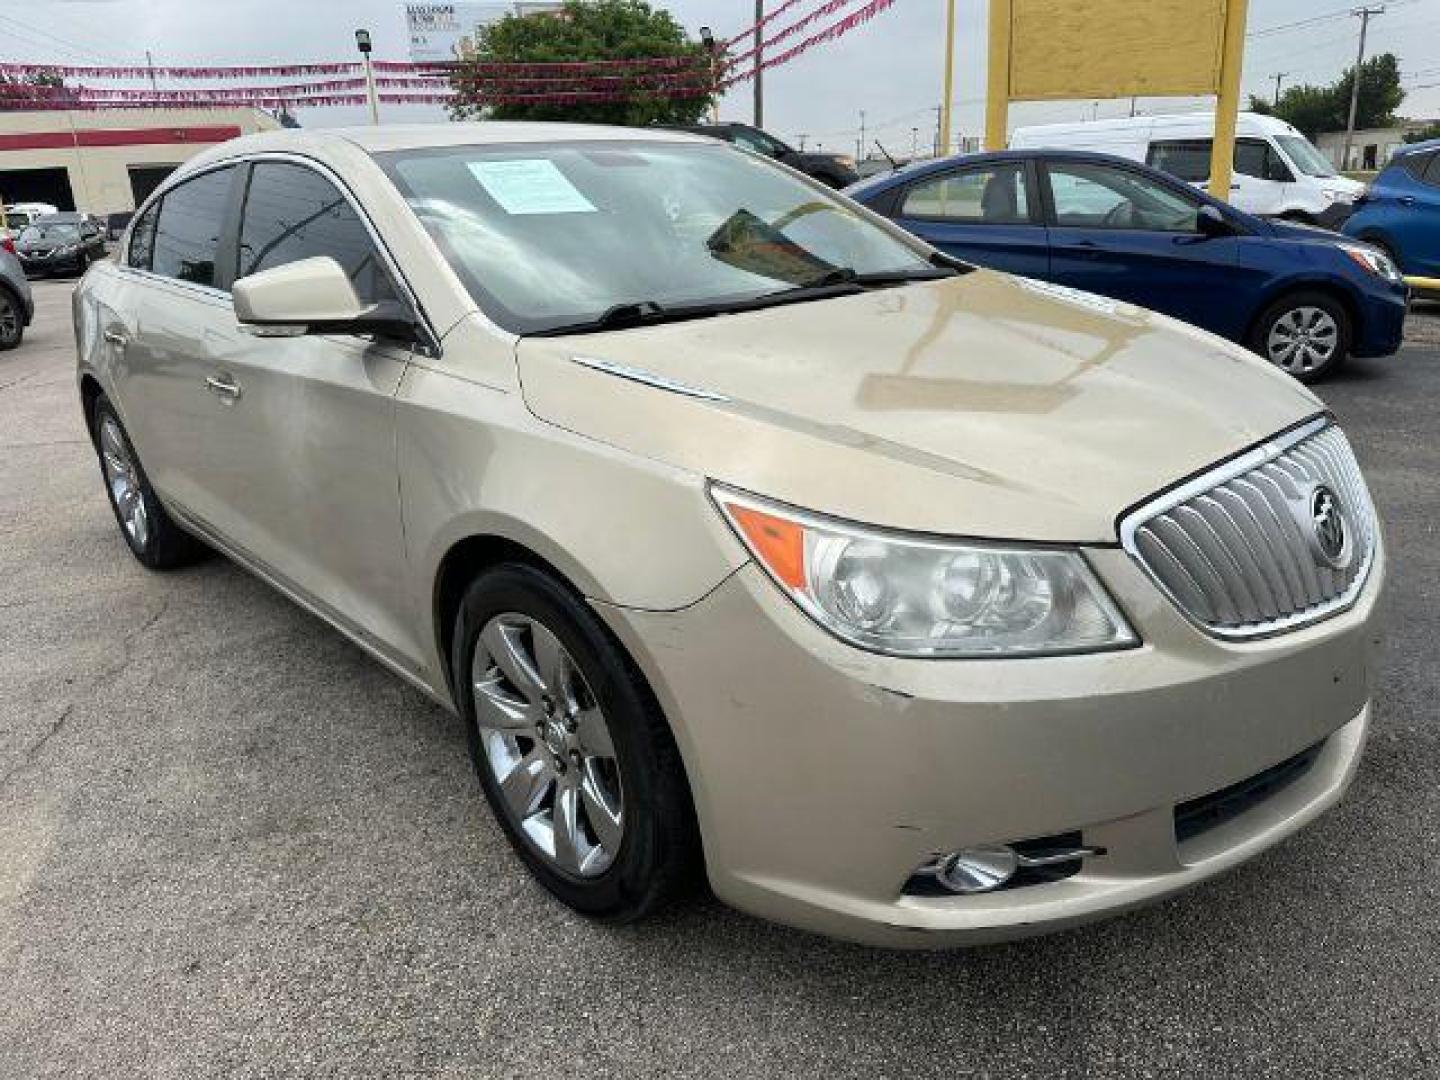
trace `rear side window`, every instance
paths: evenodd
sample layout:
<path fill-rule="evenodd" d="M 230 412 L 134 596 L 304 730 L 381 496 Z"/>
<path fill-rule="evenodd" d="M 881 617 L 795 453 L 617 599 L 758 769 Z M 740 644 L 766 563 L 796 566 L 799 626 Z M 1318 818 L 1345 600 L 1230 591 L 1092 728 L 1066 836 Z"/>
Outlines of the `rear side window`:
<path fill-rule="evenodd" d="M 235 169 L 227 166 L 185 182 L 166 192 L 163 197 L 154 240 L 151 268 L 154 273 L 184 281 L 213 287 L 218 284 L 216 269 L 217 255 L 223 233 Z"/>
<path fill-rule="evenodd" d="M 1423 182 L 1433 186 L 1440 187 L 1440 151 L 1429 155 L 1428 163 L 1423 178 Z"/>
<path fill-rule="evenodd" d="M 902 217 L 985 224 L 1009 225 L 1030 224 L 1030 198 L 1024 165 L 1007 163 L 991 167 L 964 171 L 917 183 L 908 190 L 901 209 Z"/>
<path fill-rule="evenodd" d="M 1427 169 L 1440 155 L 1435 153 L 1425 154 L 1412 153 L 1401 156 L 1398 160 L 1398 164 L 1413 177 L 1418 180 L 1424 179 Z"/>
<path fill-rule="evenodd" d="M 396 299 L 396 291 L 369 233 L 351 204 L 332 183 L 310 168 L 278 162 L 260 162 L 253 169 L 241 221 L 238 275 L 242 277 L 270 268 L 317 256 L 328 256 L 336 260 L 350 278 L 362 303 L 373 303 Z"/>
<path fill-rule="evenodd" d="M 157 200 L 139 216 L 132 228 L 126 262 L 128 266 L 149 271 L 151 264 L 156 222 L 161 203 Z"/>
<path fill-rule="evenodd" d="M 1208 139 L 1196 140 L 1172 140 L 1152 142 L 1147 153 L 1146 163 L 1186 182 L 1205 181 L 1209 177 L 1212 142 Z"/>

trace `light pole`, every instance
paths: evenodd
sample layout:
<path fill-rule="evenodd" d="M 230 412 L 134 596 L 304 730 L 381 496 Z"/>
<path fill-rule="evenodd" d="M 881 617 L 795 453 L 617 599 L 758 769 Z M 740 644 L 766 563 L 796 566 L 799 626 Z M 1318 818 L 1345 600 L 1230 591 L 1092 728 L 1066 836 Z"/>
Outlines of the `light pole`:
<path fill-rule="evenodd" d="M 753 42 L 754 54 L 753 62 L 754 66 L 753 85 L 754 100 L 753 111 L 753 123 L 756 128 L 763 128 L 764 113 L 763 104 L 763 66 L 761 53 L 763 42 L 764 0 L 755 0 L 755 21 Z"/>
<path fill-rule="evenodd" d="M 712 102 L 711 113 L 712 123 L 719 124 L 719 99 L 717 69 L 717 44 L 710 26 L 701 26 L 699 32 L 702 43 L 709 57 L 709 67 L 711 79 Z"/>
<path fill-rule="evenodd" d="M 1273 75 L 1275 82 L 1275 87 L 1273 105 L 1278 106 L 1281 95 L 1281 85 L 1282 81 L 1289 73 L 1280 72 Z"/>
<path fill-rule="evenodd" d="M 866 135 L 866 113 L 863 109 L 859 111 L 859 136 L 857 140 L 857 147 L 856 160 L 859 161 L 865 157 Z"/>
<path fill-rule="evenodd" d="M 362 56 L 366 81 L 367 95 L 372 124 L 379 125 L 378 97 L 371 58 L 372 44 L 370 33 L 365 29 L 357 29 L 354 34 L 358 50 Z"/>

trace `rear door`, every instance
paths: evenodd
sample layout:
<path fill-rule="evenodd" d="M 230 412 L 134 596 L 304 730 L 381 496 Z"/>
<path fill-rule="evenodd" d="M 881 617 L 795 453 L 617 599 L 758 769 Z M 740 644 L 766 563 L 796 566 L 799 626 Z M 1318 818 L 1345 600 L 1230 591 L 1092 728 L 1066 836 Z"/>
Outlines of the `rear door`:
<path fill-rule="evenodd" d="M 234 324 L 222 251 L 233 243 L 225 232 L 238 192 L 239 167 L 230 165 L 197 174 L 172 188 L 148 207 L 134 227 L 124 261 L 125 293 L 101 319 L 105 346 L 113 352 L 116 388 L 123 419 L 149 477 L 165 501 L 206 522 L 220 523 L 227 517 L 225 497 L 217 490 L 216 479 L 202 464 L 221 406 L 208 380 L 215 372 L 216 358 L 234 350 Z"/>
<path fill-rule="evenodd" d="M 1178 185 L 1169 184 L 1136 168 L 1078 160 L 1050 159 L 1043 166 L 1051 255 L 1050 277 L 1053 281 L 1150 308 L 1232 337 L 1236 336 L 1237 311 L 1249 311 L 1253 279 L 1238 268 L 1238 243 L 1235 237 L 1207 237 L 1196 226 L 1201 200 Z"/>
<path fill-rule="evenodd" d="M 1402 261 L 1408 273 L 1421 276 L 1440 277 L 1440 152 L 1430 153 L 1424 172 L 1399 194 L 1396 226 L 1393 231 L 1400 244 Z"/>
<path fill-rule="evenodd" d="M 1048 276 L 1050 265 L 1048 238 L 1035 188 L 1035 174 L 1026 160 L 963 166 L 916 180 L 895 197 L 893 215 L 898 224 L 948 254 L 975 264 L 1011 273 L 1040 278 Z"/>

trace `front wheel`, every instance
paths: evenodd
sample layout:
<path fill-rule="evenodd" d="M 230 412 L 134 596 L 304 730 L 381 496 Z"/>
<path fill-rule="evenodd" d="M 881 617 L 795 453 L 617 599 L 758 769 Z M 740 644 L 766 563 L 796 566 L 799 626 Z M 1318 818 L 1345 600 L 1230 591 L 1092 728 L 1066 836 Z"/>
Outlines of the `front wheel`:
<path fill-rule="evenodd" d="M 516 853 L 545 888 L 576 911 L 611 922 L 629 922 L 656 909 L 689 885 L 700 853 L 688 788 L 673 737 L 637 670 L 596 617 L 563 583 L 531 566 L 507 563 L 477 576 L 462 600 L 454 635 L 453 672 L 474 761 L 485 795 Z"/>
<path fill-rule="evenodd" d="M 1298 292 L 1283 297 L 1271 304 L 1260 316 L 1251 335 L 1250 348 L 1302 382 L 1309 383 L 1325 377 L 1341 365 L 1349 354 L 1352 338 L 1352 326 L 1350 316 L 1341 303 L 1327 295 L 1316 292 Z"/>

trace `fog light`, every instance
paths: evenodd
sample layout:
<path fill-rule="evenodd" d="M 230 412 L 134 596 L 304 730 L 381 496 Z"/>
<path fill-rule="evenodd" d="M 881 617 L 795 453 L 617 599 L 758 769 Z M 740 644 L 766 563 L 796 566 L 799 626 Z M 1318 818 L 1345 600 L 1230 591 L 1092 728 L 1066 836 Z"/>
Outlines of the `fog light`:
<path fill-rule="evenodd" d="M 1019 855 L 1010 847 L 1005 845 L 996 845 L 962 849 L 947 856 L 937 864 L 935 875 L 941 884 L 956 893 L 973 894 L 988 892 L 1001 887 L 1013 877 L 1020 865 Z"/>

